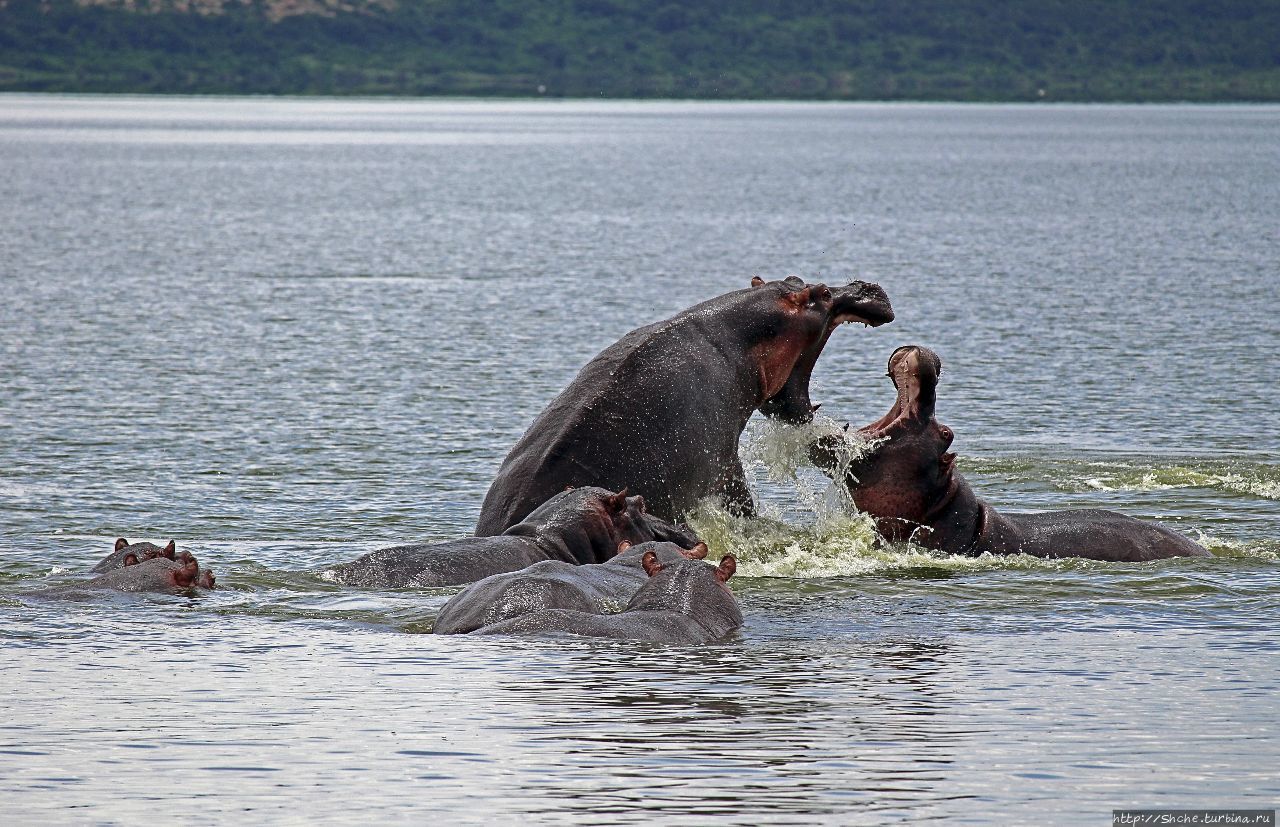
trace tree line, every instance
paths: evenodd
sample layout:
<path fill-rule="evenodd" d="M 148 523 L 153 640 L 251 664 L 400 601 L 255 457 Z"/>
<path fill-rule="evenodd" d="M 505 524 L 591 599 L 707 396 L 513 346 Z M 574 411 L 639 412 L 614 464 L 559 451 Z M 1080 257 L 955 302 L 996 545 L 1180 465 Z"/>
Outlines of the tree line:
<path fill-rule="evenodd" d="M 176 11 L 167 0 L 137 0 L 144 12 L 58 0 L 7 0 L 0 9 L 0 89 L 14 91 L 376 95 L 460 95 L 710 98 L 1155 101 L 1280 100 L 1280 3 L 1273 0 L 803 0 L 688 0 L 664 4 L 637 0 L 406 0 L 333 13 L 280 16 L 270 0 L 228 0 L 217 15 Z"/>

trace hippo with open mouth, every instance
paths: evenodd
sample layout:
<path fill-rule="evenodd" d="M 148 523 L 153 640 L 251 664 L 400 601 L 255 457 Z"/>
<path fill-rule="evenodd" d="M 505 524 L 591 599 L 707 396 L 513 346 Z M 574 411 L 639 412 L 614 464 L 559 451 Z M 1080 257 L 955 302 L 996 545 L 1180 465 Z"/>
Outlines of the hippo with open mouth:
<path fill-rule="evenodd" d="M 1105 561 L 1145 561 L 1175 557 L 1212 555 L 1194 542 L 1162 526 L 1106 510 L 1090 509 L 1003 515 L 977 496 L 955 468 L 955 454 L 948 451 L 954 437 L 951 429 L 937 421 L 934 414 L 941 359 L 932 351 L 919 345 L 898 348 L 889 358 L 888 373 L 897 391 L 897 398 L 886 416 L 858 430 L 859 436 L 876 444 L 869 453 L 842 466 L 842 457 L 848 454 L 843 436 L 825 436 L 813 442 L 809 453 L 816 464 L 844 482 L 857 508 L 873 517 L 882 536 L 891 542 L 913 541 L 925 547 L 956 554 L 1026 554 L 1043 558 L 1077 557 Z"/>
<path fill-rule="evenodd" d="M 671 522 L 682 517 L 707 496 L 718 496 L 736 513 L 751 514 L 755 506 L 738 457 L 738 439 L 754 410 L 788 423 L 805 423 L 813 417 L 809 389 L 810 374 L 832 331 L 843 322 L 859 322 L 877 327 L 894 319 L 888 296 L 878 285 L 855 281 L 844 287 L 830 288 L 792 276 L 776 282 L 753 279 L 751 287 L 711 299 L 667 319 L 633 331 L 595 357 L 531 425 L 506 458 L 486 496 L 475 533 L 480 536 L 500 535 L 565 486 L 599 485 L 615 491 L 625 486 L 644 496 L 653 515 Z"/>

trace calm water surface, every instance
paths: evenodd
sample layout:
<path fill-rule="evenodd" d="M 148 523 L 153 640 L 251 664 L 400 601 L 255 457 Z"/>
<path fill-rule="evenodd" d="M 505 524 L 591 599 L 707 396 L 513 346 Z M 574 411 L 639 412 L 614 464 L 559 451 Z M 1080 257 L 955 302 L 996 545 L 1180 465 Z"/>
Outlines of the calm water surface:
<path fill-rule="evenodd" d="M 877 823 L 906 820 L 1107 824 L 1113 806 L 1274 807 L 1280 800 L 1280 373 L 1280 107 L 1079 107 L 157 99 L 0 96 L 0 821 L 16 822 L 397 821 L 596 823 Z M 883 363 L 898 344 L 926 343 L 945 359 L 938 416 L 956 430 L 962 469 L 982 495 L 1010 511 L 1097 506 L 1164 521 L 1206 544 L 1218 558 L 1133 565 L 950 558 L 908 548 L 880 549 L 810 468 L 795 469 L 795 435 L 756 423 L 743 442 L 768 518 L 738 525 L 709 510 L 695 523 L 717 550 L 740 555 L 741 635 L 722 645 L 680 648 L 575 640 L 474 640 L 423 635 L 452 590 L 371 593 L 333 587 L 308 572 L 388 543 L 468 535 L 493 472 L 526 425 L 587 359 L 626 331 L 764 275 L 881 282 L 893 297 L 899 321 L 878 330 L 844 327 L 832 338 L 813 382 L 825 415 L 862 424 L 882 415 L 892 398 Z M 175 540 L 217 571 L 223 588 L 196 598 L 120 596 L 62 603 L 23 596 L 83 570 L 117 538 Z"/>

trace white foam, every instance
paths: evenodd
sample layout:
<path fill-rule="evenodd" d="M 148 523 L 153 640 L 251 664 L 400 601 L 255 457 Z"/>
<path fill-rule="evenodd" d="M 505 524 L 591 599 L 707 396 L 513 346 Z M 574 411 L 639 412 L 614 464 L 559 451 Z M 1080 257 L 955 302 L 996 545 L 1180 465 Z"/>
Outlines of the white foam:
<path fill-rule="evenodd" d="M 1125 491 L 1159 491 L 1193 487 L 1223 489 L 1273 500 L 1280 500 L 1280 480 L 1268 478 L 1260 474 L 1245 474 L 1230 472 L 1206 471 L 1180 466 L 1145 468 L 1123 463 L 1090 463 L 1092 473 L 1088 476 L 1068 478 L 1083 487 L 1106 492 Z"/>

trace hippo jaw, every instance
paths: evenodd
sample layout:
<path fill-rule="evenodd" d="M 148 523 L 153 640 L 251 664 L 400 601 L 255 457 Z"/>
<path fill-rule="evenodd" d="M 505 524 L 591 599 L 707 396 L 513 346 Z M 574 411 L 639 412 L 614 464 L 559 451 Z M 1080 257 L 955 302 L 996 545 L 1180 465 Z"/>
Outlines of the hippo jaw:
<path fill-rule="evenodd" d="M 955 454 L 948 450 L 954 438 L 953 431 L 935 419 L 936 388 L 942 365 L 936 354 L 921 346 L 906 346 L 895 351 L 889 359 L 887 374 L 894 383 L 897 395 L 893 405 L 884 417 L 859 429 L 858 433 L 865 439 L 880 442 L 869 455 L 855 461 L 849 470 L 848 485 L 856 507 L 876 518 L 881 532 L 890 540 L 905 540 L 920 526 L 927 526 L 945 512 L 960 490 L 960 481 L 955 472 Z"/>
<path fill-rule="evenodd" d="M 798 358 L 786 382 L 781 389 L 759 406 L 759 410 L 767 416 L 792 424 L 803 424 L 811 421 L 818 406 L 810 402 L 809 387 L 812 371 L 832 332 L 842 324 L 858 322 L 870 327 L 878 327 L 894 320 L 894 313 L 888 296 L 878 284 L 854 281 L 845 286 L 830 289 L 823 285 L 814 285 L 812 289 L 830 297 L 824 328 L 816 340 Z"/>
<path fill-rule="evenodd" d="M 870 439 L 892 438 L 895 434 L 917 433 L 925 429 L 933 419 L 936 405 L 936 388 L 942 370 L 941 359 L 932 351 L 921 346 L 909 345 L 897 348 L 889 358 L 886 375 L 891 379 L 897 394 L 893 405 L 884 417 L 859 429 L 859 433 Z"/>

